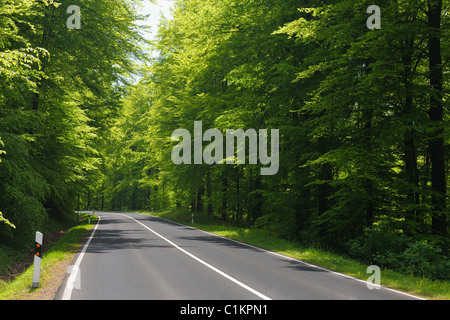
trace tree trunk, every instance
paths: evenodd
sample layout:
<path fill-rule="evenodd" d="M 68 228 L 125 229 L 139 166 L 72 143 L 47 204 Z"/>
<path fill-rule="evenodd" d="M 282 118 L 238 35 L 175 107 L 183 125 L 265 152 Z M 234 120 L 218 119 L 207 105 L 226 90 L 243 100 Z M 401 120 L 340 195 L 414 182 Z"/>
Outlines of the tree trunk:
<path fill-rule="evenodd" d="M 197 194 L 196 205 L 196 211 L 199 212 L 203 212 L 203 197 L 205 189 L 202 183 L 198 190 Z"/>
<path fill-rule="evenodd" d="M 226 177 L 223 177 L 222 180 L 222 219 L 225 220 L 227 219 L 227 196 L 228 182 Z"/>
<path fill-rule="evenodd" d="M 432 133 L 432 138 L 430 142 L 430 149 L 432 169 L 431 170 L 431 181 L 433 193 L 432 200 L 433 211 L 432 216 L 432 232 L 437 235 L 447 236 L 446 197 L 446 176 L 444 152 L 444 130 L 442 129 L 443 121 L 443 73 L 441 47 L 441 24 L 442 0 L 428 0 L 428 23 L 430 28 L 430 32 L 428 44 L 429 54 L 430 84 L 431 88 L 430 97 L 430 107 L 429 114 L 432 124 L 435 129 Z"/>
<path fill-rule="evenodd" d="M 238 166 L 236 169 L 236 221 L 239 223 L 241 223 L 242 215 L 240 203 L 240 175 L 239 177 L 240 171 Z"/>
<path fill-rule="evenodd" d="M 208 215 L 212 215 L 213 213 L 212 198 L 211 200 L 212 191 L 211 176 L 210 170 L 207 170 L 206 178 L 206 182 L 207 196 L 206 194 L 207 200 L 207 213 Z"/>
<path fill-rule="evenodd" d="M 405 213 L 405 233 L 411 235 L 416 228 L 417 222 L 419 218 L 417 209 L 419 204 L 419 196 L 416 190 L 419 185 L 419 173 L 417 163 L 416 137 L 414 126 L 414 122 L 408 119 L 412 119 L 413 105 L 413 92 L 411 74 L 412 76 L 412 59 L 414 40 L 410 39 L 406 44 L 406 51 L 403 56 L 403 80 L 405 87 L 405 99 L 403 111 L 403 115 L 406 116 L 407 120 L 405 125 L 408 127 L 404 136 L 404 152 L 405 172 L 407 187 L 406 193 L 407 205 L 412 209 L 407 209 Z"/>
<path fill-rule="evenodd" d="M 331 204 L 329 199 L 332 195 L 333 191 L 329 183 L 322 183 L 318 185 L 317 195 L 318 205 L 317 203 L 318 209 L 318 214 L 321 215 L 327 211 L 331 209 Z M 333 177 L 332 174 L 332 168 L 330 164 L 326 163 L 319 168 L 318 179 L 322 181 L 331 181 Z"/>

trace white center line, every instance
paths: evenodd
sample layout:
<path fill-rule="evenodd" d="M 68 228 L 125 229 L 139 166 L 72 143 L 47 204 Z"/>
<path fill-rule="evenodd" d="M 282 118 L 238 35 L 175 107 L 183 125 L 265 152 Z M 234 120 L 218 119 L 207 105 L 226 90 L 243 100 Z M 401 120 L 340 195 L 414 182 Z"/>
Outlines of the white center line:
<path fill-rule="evenodd" d="M 270 298 L 250 287 L 220 270 L 204 261 L 185 250 L 180 247 L 174 243 L 153 230 L 145 225 L 139 221 L 127 215 L 120 214 L 133 220 L 151 232 L 185 254 L 207 267 L 224 277 L 245 289 L 263 299 L 264 300 L 271 300 Z"/>

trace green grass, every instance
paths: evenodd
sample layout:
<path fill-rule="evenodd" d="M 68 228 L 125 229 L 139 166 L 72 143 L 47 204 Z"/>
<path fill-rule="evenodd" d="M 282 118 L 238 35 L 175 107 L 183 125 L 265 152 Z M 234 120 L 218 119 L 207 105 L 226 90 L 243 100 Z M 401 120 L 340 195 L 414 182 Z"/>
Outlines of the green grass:
<path fill-rule="evenodd" d="M 84 238 L 92 228 L 96 220 L 96 219 L 91 216 L 91 224 L 87 224 L 87 220 L 85 219 L 77 226 L 70 229 L 56 242 L 51 247 L 48 251 L 44 253 L 41 265 L 41 284 L 45 284 L 47 278 L 51 278 L 51 268 L 57 263 L 69 259 L 73 259 Z M 0 300 L 15 300 L 26 299 L 28 294 L 30 294 L 39 289 L 31 289 L 33 270 L 33 264 L 24 271 L 24 272 L 8 283 L 0 280 Z"/>
<path fill-rule="evenodd" d="M 191 213 L 182 212 L 164 211 L 165 212 L 143 213 L 149 214 L 173 221 L 229 238 L 282 254 L 319 266 L 357 278 L 366 281 L 370 275 L 366 273 L 368 266 L 347 257 L 313 247 L 307 247 L 295 242 L 290 242 L 275 235 L 263 229 L 237 227 L 216 219 L 205 214 L 195 213 L 194 218 L 194 225 L 191 224 Z M 450 299 L 450 283 L 443 281 L 432 281 L 428 279 L 402 274 L 389 270 L 382 270 L 381 277 L 381 284 L 384 286 L 428 299 L 446 300 Z"/>

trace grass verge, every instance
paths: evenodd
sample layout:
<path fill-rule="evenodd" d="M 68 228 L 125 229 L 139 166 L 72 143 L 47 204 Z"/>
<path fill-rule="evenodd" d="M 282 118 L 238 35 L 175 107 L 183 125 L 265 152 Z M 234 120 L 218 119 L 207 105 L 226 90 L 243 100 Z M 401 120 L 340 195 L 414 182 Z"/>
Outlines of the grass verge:
<path fill-rule="evenodd" d="M 31 288 L 33 273 L 33 265 L 31 265 L 22 273 L 10 281 L 1 281 L 0 286 L 0 300 L 49 300 L 53 298 L 61 283 L 65 276 L 67 268 L 70 264 L 83 243 L 85 238 L 96 222 L 96 217 L 91 216 L 91 224 L 87 224 L 87 219 L 83 219 L 78 226 L 71 228 L 43 254 L 41 265 L 40 287 L 36 289 Z"/>
<path fill-rule="evenodd" d="M 190 213 L 181 212 L 177 213 L 172 211 L 150 213 L 146 212 L 141 212 L 190 226 L 222 236 L 249 244 L 298 259 L 315 265 L 341 273 L 366 281 L 370 275 L 366 273 L 368 266 L 364 265 L 353 259 L 327 251 L 312 247 L 307 247 L 295 242 L 290 242 L 275 235 L 263 229 L 236 227 L 202 213 L 195 213 L 194 218 L 194 224 L 192 225 L 192 217 Z M 390 288 L 431 300 L 450 300 L 450 283 L 445 281 L 434 281 L 427 279 L 403 274 L 385 269 L 381 275 L 381 284 L 385 287 Z"/>

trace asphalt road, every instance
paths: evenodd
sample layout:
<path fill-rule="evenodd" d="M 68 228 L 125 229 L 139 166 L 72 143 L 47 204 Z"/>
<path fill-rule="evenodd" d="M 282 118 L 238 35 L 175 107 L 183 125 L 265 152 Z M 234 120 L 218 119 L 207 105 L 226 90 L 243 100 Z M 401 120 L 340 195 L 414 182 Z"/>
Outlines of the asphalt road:
<path fill-rule="evenodd" d="M 154 217 L 140 214 L 96 213 L 100 220 L 93 234 L 77 257 L 55 299 L 70 300 L 245 300 L 351 300 L 355 299 L 370 300 L 393 300 L 416 299 L 415 297 L 385 288 L 369 290 L 366 282 L 313 266 L 297 260 L 211 234 Z"/>

